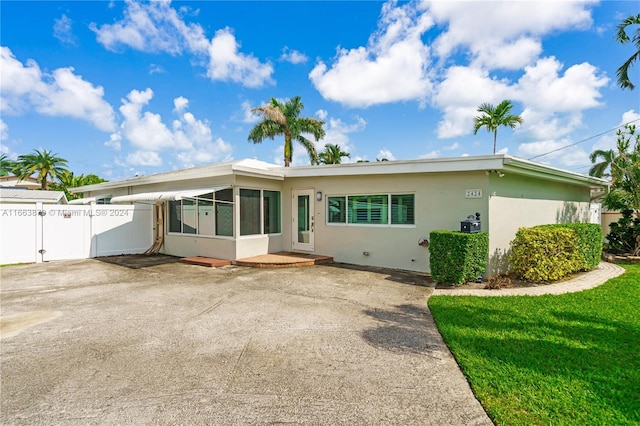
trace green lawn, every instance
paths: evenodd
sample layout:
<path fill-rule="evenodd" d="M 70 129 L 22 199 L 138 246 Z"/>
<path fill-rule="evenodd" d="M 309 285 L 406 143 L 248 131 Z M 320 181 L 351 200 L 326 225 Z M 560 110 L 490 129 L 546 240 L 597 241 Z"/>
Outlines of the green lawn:
<path fill-rule="evenodd" d="M 626 273 L 592 290 L 556 296 L 476 297 L 435 296 L 430 298 L 429 306 L 441 333 L 457 360 L 478 398 L 494 422 L 499 425 L 560 425 L 564 424 L 599 425 L 640 424 L 640 265 L 628 265 Z"/>

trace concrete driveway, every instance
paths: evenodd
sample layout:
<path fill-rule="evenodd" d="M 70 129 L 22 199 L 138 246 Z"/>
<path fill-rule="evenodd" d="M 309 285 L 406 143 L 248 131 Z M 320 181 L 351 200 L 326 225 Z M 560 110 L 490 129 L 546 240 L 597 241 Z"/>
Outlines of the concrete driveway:
<path fill-rule="evenodd" d="M 235 266 L 217 269 L 174 263 L 123 266 L 93 259 L 6 267 L 1 269 L 1 394 L 0 419 L 2 424 L 282 424 L 369 424 L 472 425 L 491 424 L 438 333 L 426 304 L 432 288 L 423 277 L 380 270 L 360 270 L 331 265 L 281 269 L 255 269 Z"/>

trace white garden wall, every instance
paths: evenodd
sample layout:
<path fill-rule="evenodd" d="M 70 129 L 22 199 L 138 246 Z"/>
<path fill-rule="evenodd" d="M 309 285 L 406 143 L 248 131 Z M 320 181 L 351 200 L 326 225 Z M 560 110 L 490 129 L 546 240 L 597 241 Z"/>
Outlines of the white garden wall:
<path fill-rule="evenodd" d="M 0 264 L 22 263 L 85 258 L 122 254 L 141 253 L 151 246 L 153 239 L 153 208 L 148 205 L 94 205 L 90 206 L 26 204 L 0 204 Z"/>

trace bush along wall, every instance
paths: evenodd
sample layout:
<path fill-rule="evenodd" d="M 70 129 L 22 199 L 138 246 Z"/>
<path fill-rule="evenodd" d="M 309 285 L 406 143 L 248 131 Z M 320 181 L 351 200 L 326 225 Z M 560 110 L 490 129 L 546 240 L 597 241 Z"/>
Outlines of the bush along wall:
<path fill-rule="evenodd" d="M 530 228 L 520 228 L 511 244 L 511 253 L 509 259 L 514 274 L 518 277 L 527 281 L 540 282 L 556 281 L 574 272 L 590 270 L 598 265 L 602 252 L 602 231 L 600 225 L 580 223 L 566 224 L 543 225 Z"/>
<path fill-rule="evenodd" d="M 488 233 L 463 233 L 455 231 L 440 230 L 430 232 L 430 262 L 432 278 L 439 283 L 455 284 L 459 285 L 470 281 L 474 281 L 483 276 L 486 269 L 488 258 Z"/>

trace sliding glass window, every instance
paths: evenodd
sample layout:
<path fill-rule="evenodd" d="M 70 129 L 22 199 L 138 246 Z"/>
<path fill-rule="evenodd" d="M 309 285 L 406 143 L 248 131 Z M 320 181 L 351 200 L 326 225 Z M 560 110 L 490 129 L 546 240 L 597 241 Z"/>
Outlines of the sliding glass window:
<path fill-rule="evenodd" d="M 331 196 L 327 197 L 327 224 L 378 225 L 415 225 L 415 194 L 375 194 L 373 195 L 363 195 Z"/>

